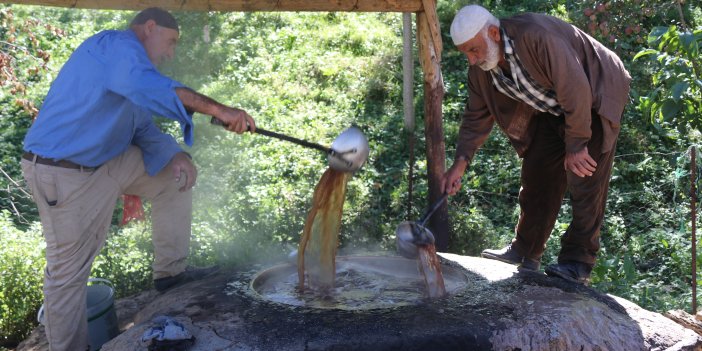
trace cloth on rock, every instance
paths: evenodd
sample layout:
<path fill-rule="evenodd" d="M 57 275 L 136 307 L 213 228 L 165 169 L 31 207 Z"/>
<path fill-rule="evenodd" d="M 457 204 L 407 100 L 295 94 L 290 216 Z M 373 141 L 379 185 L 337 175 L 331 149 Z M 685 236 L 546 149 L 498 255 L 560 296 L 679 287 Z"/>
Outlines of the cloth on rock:
<path fill-rule="evenodd" d="M 148 350 L 152 351 L 167 351 L 186 350 L 195 343 L 195 338 L 179 321 L 167 316 L 161 316 L 154 318 L 152 327 L 146 330 L 142 336 L 142 342 L 152 341 L 149 345 Z"/>

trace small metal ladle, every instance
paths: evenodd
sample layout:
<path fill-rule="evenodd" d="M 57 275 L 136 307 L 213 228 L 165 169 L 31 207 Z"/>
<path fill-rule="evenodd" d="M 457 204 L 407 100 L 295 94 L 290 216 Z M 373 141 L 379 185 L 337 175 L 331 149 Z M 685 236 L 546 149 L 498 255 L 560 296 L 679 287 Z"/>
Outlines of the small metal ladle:
<path fill-rule="evenodd" d="M 448 193 L 444 193 L 440 199 L 421 217 L 419 221 L 405 221 L 399 224 L 396 230 L 396 244 L 398 253 L 402 256 L 409 259 L 414 259 L 418 257 L 418 246 L 434 245 L 435 239 L 432 233 L 425 225 L 428 220 L 443 203 L 448 197 Z"/>

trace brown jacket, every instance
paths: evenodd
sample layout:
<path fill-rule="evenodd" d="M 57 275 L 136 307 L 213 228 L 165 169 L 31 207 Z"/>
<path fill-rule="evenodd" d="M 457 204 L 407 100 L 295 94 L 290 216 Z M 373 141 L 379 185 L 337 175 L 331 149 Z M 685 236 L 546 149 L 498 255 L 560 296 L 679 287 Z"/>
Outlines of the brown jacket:
<path fill-rule="evenodd" d="M 501 26 L 514 43 L 514 49 L 530 76 L 545 88 L 555 91 L 558 102 L 564 108 L 566 124 L 565 141 L 567 153 L 578 151 L 586 146 L 591 134 L 591 112 L 595 111 L 602 117 L 604 138 L 601 152 L 607 152 L 612 148 L 619 132 L 622 113 L 627 102 L 631 77 L 616 54 L 576 27 L 554 17 L 538 14 L 528 13 L 501 20 Z M 469 70 L 469 98 L 460 128 L 456 153 L 456 157 L 463 156 L 470 162 L 477 150 L 487 138 L 495 121 L 507 135 L 520 156 L 524 155 L 533 137 L 533 130 L 530 125 L 531 116 L 538 112 L 528 105 L 511 99 L 494 88 L 489 72 L 474 67 Z"/>

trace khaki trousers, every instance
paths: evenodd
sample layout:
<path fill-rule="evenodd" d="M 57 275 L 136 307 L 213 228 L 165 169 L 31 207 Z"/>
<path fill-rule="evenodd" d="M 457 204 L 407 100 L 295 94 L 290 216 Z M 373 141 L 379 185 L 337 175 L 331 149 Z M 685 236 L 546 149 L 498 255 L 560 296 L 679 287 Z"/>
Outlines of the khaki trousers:
<path fill-rule="evenodd" d="M 587 146 L 589 155 L 596 161 L 597 167 L 592 176 L 580 178 L 570 171 L 564 171 L 565 145 L 564 141 L 565 131 L 564 117 L 557 118 L 547 113 L 536 114 L 532 123 L 537 123 L 536 134 L 523 160 L 521 175 L 521 186 L 519 197 L 521 212 L 515 231 L 516 237 L 511 243 L 519 253 L 529 258 L 540 260 L 545 250 L 545 246 L 554 226 L 566 191 L 570 194 L 572 219 L 567 229 L 561 238 L 561 248 L 558 261 L 575 261 L 594 265 L 599 247 L 600 228 L 603 222 L 609 182 L 613 165 L 615 142 L 612 150 L 602 153 L 601 148 L 603 137 L 601 117 L 593 111 L 591 124 L 592 136 Z"/>
<path fill-rule="evenodd" d="M 86 350 L 88 346 L 88 331 L 86 309 L 86 288 L 93 260 L 104 245 L 117 199 L 122 194 L 139 195 L 152 203 L 152 237 L 154 249 L 153 275 L 154 279 L 176 275 L 185 269 L 189 246 L 192 215 L 192 191 L 179 192 L 185 181 L 182 176 L 179 184 L 175 181 L 170 169 L 165 169 L 152 178 L 145 171 L 141 150 L 133 145 L 126 152 L 91 172 L 37 164 L 23 159 L 21 164 L 23 173 L 38 208 L 46 244 L 46 262 L 44 285 L 44 324 L 51 351 L 69 351 Z"/>

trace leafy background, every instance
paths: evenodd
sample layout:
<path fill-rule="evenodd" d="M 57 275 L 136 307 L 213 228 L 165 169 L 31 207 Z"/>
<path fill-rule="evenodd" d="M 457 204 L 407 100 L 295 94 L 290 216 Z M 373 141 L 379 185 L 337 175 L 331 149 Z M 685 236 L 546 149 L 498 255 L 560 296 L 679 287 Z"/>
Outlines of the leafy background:
<path fill-rule="evenodd" d="M 367 165 L 349 182 L 340 240 L 342 254 L 394 250 L 394 227 L 402 220 L 421 216 L 427 195 L 425 150 L 422 126 L 422 74 L 414 51 L 416 131 L 404 132 L 401 97 L 401 15 L 376 13 L 177 13 L 182 35 L 176 59 L 161 68 L 164 73 L 205 94 L 250 112 L 261 127 L 327 145 L 344 129 L 353 124 L 361 128 L 369 139 L 371 154 Z M 691 2 L 621 0 L 600 1 L 531 0 L 527 1 L 482 1 L 500 17 L 524 11 L 548 13 L 578 25 L 618 53 L 634 78 L 630 103 L 626 110 L 611 183 L 606 220 L 601 234 L 602 247 L 592 284 L 598 290 L 622 296 L 656 312 L 680 308 L 690 310 L 692 291 L 691 264 L 690 209 L 690 149 L 699 143 L 700 89 L 699 51 L 702 10 Z M 36 209 L 24 186 L 19 166 L 22 140 L 54 77 L 77 45 L 101 29 L 125 28 L 134 11 L 83 10 L 0 4 L 0 234 L 0 347 L 14 347 L 32 328 L 42 298 L 43 242 Z M 195 200 L 191 262 L 197 264 L 215 263 L 236 268 L 282 261 L 296 248 L 315 185 L 327 165 L 323 154 L 258 135 L 234 135 L 208 124 L 209 116 L 195 115 L 196 140 L 191 152 L 199 169 Z M 519 160 L 502 134 L 496 131 L 477 155 L 460 193 L 450 199 L 451 237 L 449 252 L 471 255 L 509 243 L 518 214 Z M 150 221 L 118 227 L 122 204 L 118 204 L 107 243 L 93 266 L 92 275 L 114 281 L 118 296 L 127 296 L 151 287 L 151 263 Z M 448 28 L 455 12 L 469 1 L 438 1 L 438 11 L 445 45 L 442 67 L 446 92 L 443 104 L 447 159 L 452 159 L 460 117 L 466 100 L 466 60 L 451 45 Z M 553 262 L 559 249 L 559 236 L 568 225 L 570 213 L 566 198 L 543 262 Z M 178 126 L 159 118 L 162 129 L 179 136 Z M 410 165 L 409 139 L 415 139 L 416 164 Z M 409 168 L 413 166 L 413 202 L 409 204 Z M 691 170 L 696 183 L 700 167 Z"/>

